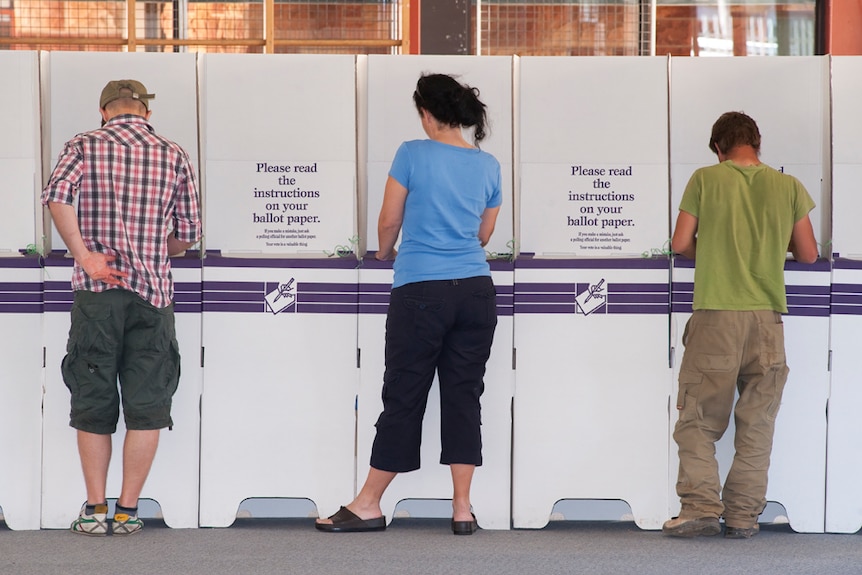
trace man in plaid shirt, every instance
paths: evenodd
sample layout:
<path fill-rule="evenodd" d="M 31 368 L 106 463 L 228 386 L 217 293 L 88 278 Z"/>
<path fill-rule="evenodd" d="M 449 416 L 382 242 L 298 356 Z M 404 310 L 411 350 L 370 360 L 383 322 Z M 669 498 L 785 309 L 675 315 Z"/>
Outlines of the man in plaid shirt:
<path fill-rule="evenodd" d="M 149 101 L 154 98 L 138 80 L 110 81 L 101 92 L 100 105 L 103 127 L 80 135 L 67 142 L 41 198 L 48 207 L 56 228 L 75 260 L 72 284 L 75 293 L 67 352 L 62 364 L 63 379 L 71 394 L 70 425 L 77 430 L 77 440 L 87 491 L 87 501 L 70 530 L 87 535 L 108 535 L 106 484 L 111 452 L 111 436 L 116 430 L 121 394 L 126 428 L 122 487 L 112 524 L 113 535 L 138 533 L 144 524 L 137 517 L 138 500 L 155 455 L 161 429 L 173 425 L 170 415 L 171 401 L 179 380 L 179 356 L 174 327 L 172 274 L 169 257 L 185 251 L 202 237 L 196 177 L 187 153 L 175 143 L 157 135 L 150 123 Z"/>

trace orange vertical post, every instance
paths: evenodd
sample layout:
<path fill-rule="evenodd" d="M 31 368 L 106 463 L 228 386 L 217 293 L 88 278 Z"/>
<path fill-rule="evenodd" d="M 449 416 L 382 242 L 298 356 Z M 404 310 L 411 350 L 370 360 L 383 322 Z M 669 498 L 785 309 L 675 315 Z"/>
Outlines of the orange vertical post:
<path fill-rule="evenodd" d="M 862 0 L 832 0 L 827 2 L 827 31 L 826 36 L 827 52 L 834 55 L 862 55 L 862 11 Z"/>

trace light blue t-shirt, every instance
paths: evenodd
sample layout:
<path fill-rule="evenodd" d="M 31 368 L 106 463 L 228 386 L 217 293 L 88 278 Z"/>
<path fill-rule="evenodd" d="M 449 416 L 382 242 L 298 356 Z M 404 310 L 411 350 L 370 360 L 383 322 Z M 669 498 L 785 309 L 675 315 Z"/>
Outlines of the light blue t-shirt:
<path fill-rule="evenodd" d="M 415 140 L 402 143 L 396 154 L 388 174 L 408 190 L 402 223 L 402 238 L 394 265 L 393 288 L 420 281 L 458 279 L 491 275 L 485 252 L 478 238 L 481 216 L 485 209 L 500 206 L 502 201 L 500 164 L 492 155 L 478 149 L 457 147 L 430 140 Z"/>

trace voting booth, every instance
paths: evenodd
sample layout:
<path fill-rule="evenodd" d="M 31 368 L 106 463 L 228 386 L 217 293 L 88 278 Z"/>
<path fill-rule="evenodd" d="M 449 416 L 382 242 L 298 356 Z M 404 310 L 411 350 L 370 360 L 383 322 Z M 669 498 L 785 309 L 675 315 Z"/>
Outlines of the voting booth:
<path fill-rule="evenodd" d="M 707 147 L 713 123 L 725 111 L 743 111 L 756 121 L 762 135 L 761 162 L 799 178 L 818 206 L 810 214 L 818 242 L 830 237 L 829 158 L 829 61 L 821 56 L 781 59 L 671 59 L 671 209 L 674 222 L 687 181 L 696 168 L 717 163 L 717 157 Z M 785 272 L 789 312 L 784 318 L 786 350 L 790 371 L 775 429 L 767 499 L 784 505 L 792 528 L 801 532 L 823 532 L 826 473 L 826 405 L 829 394 L 828 356 L 829 350 L 829 300 L 830 266 L 826 260 L 809 266 L 788 261 Z M 674 258 L 671 328 L 674 371 L 674 398 L 678 387 L 677 377 L 684 350 L 681 340 L 685 324 L 690 316 L 694 277 L 693 262 L 682 257 Z M 716 448 L 722 482 L 733 457 L 733 422 Z M 670 474 L 675 479 L 678 468 L 675 442 L 671 439 Z M 680 507 L 671 483 L 672 516 Z M 671 413 L 671 434 L 678 415 Z"/>
<path fill-rule="evenodd" d="M 187 150 L 196 168 L 197 159 L 196 76 L 194 54 L 53 52 L 42 54 L 42 84 L 46 102 L 43 112 L 43 129 L 51 160 L 46 169 L 46 180 L 66 142 L 76 134 L 99 127 L 99 94 L 109 80 L 132 78 L 140 81 L 157 97 L 151 104 L 151 123 L 159 134 L 175 141 Z M 76 443 L 76 431 L 69 426 L 70 396 L 60 372 L 70 325 L 72 259 L 65 256 L 65 247 L 55 230 L 51 234 L 53 251 L 45 266 L 45 303 L 43 341 L 45 348 L 45 391 L 43 413 L 42 528 L 68 528 L 86 495 Z M 162 432 L 159 448 L 141 498 L 158 501 L 166 524 L 172 527 L 196 527 L 198 523 L 198 476 L 201 378 L 200 365 L 200 313 L 179 304 L 181 296 L 192 309 L 200 297 L 200 263 L 192 258 L 191 262 L 175 266 L 174 273 L 178 296 L 176 328 L 182 360 L 180 385 L 173 399 L 172 416 L 175 423 L 173 430 Z M 120 494 L 124 429 L 122 420 L 113 439 L 113 451 L 108 478 L 107 498 L 114 499 Z"/>
<path fill-rule="evenodd" d="M 460 82 L 479 89 L 479 98 L 486 104 L 490 131 L 479 147 L 496 157 L 501 164 L 503 200 L 495 231 L 486 249 L 490 258 L 500 258 L 492 264 L 492 275 L 497 291 L 498 322 L 490 358 L 486 366 L 485 391 L 482 400 L 483 465 L 477 468 L 472 484 L 471 499 L 480 526 L 485 529 L 508 529 L 510 524 L 511 404 L 513 389 L 512 354 L 513 323 L 511 309 L 513 270 L 508 260 L 513 249 L 512 192 L 512 57 L 422 56 L 369 56 L 359 86 L 366 85 L 367 116 L 360 119 L 360 126 L 367 126 L 367 221 L 364 227 L 368 249 L 372 252 L 378 248 L 376 225 L 388 172 L 396 151 L 403 141 L 426 138 L 412 96 L 417 81 L 422 73 L 449 73 Z M 381 393 L 384 373 L 385 322 L 392 277 L 391 262 L 376 262 L 371 254 L 364 259 L 360 274 L 359 343 L 361 362 L 357 418 L 357 479 L 359 488 L 367 476 L 376 421 L 382 409 Z M 381 502 L 384 515 L 390 520 L 399 501 L 413 499 L 452 499 L 452 482 L 449 467 L 440 465 L 440 410 L 438 382 L 435 378 L 424 419 L 420 470 L 398 476 L 387 490 Z M 473 135 L 465 129 L 464 138 L 471 143 Z"/>
<path fill-rule="evenodd" d="M 205 388 L 201 408 L 201 526 L 230 526 L 242 501 L 248 498 L 308 498 L 316 504 L 320 516 L 329 516 L 353 498 L 355 478 L 355 401 L 358 383 L 356 348 L 357 319 L 356 196 L 356 65 L 354 55 L 248 55 L 208 54 L 200 56 L 203 177 L 206 186 L 205 239 L 209 252 L 204 262 L 203 332 Z"/>
<path fill-rule="evenodd" d="M 862 95 L 862 58 L 832 56 L 833 192 L 833 226 L 832 245 L 823 247 L 824 256 L 830 253 L 835 257 L 832 275 L 831 335 L 831 391 L 829 395 L 826 502 L 826 532 L 854 533 L 862 527 L 862 490 L 859 485 L 859 462 L 862 458 L 862 438 L 858 430 L 859 413 L 862 408 L 862 392 L 859 385 L 862 363 L 858 343 L 858 337 L 862 324 L 862 231 L 857 219 L 862 211 L 860 188 L 862 180 L 862 150 L 859 145 L 859 134 L 862 129 L 862 116 L 858 103 Z"/>
<path fill-rule="evenodd" d="M 0 403 L 2 410 L 0 421 L 0 459 L 7 467 L 8 472 L 0 475 L 0 504 L 7 527 L 17 530 L 40 528 L 42 444 L 42 273 L 39 257 L 0 257 L 0 317 L 3 344 L 0 348 Z"/>
<path fill-rule="evenodd" d="M 14 466 L 15 472 L 0 476 L 0 504 L 6 524 L 13 529 L 35 529 L 39 528 L 41 465 L 41 346 L 42 278 L 39 258 L 35 254 L 40 248 L 41 221 L 37 221 L 41 174 L 38 59 L 36 51 L 0 52 L 0 74 L 5 79 L 0 88 L 0 133 L 15 136 L 0 139 L 0 181 L 3 187 L 3 208 L 0 214 L 0 322 L 4 328 L 0 332 L 0 404 L 4 408 L 0 420 L 0 437 L 16 439 L 0 442 L 0 460 Z M 22 252 L 31 252 L 30 256 L 22 258 Z"/>
<path fill-rule="evenodd" d="M 667 60 L 663 58 L 571 58 L 521 57 L 518 93 L 520 160 L 520 256 L 516 259 L 514 292 L 516 368 L 513 447 L 513 526 L 537 528 L 547 525 L 555 502 L 564 499 L 622 499 L 629 504 L 636 524 L 654 530 L 667 518 L 667 404 L 670 390 L 668 361 L 669 260 L 662 250 L 668 239 L 667 196 Z"/>

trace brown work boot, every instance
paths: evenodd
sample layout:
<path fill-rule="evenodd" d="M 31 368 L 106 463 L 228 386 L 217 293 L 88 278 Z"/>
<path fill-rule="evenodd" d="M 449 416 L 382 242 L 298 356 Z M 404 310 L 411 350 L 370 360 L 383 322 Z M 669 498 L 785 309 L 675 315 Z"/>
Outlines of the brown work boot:
<path fill-rule="evenodd" d="M 730 539 L 749 539 L 759 533 L 759 524 L 755 523 L 752 527 L 747 528 L 726 526 L 724 537 Z"/>
<path fill-rule="evenodd" d="M 675 537 L 687 537 L 710 536 L 717 535 L 721 530 L 718 518 L 714 517 L 686 518 L 680 517 L 675 517 L 665 522 L 662 528 L 662 534 Z"/>

